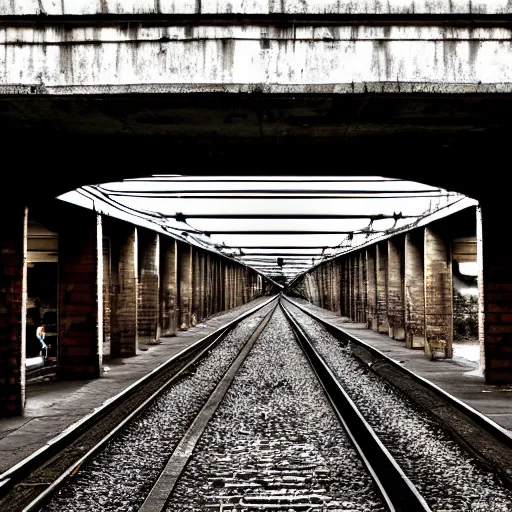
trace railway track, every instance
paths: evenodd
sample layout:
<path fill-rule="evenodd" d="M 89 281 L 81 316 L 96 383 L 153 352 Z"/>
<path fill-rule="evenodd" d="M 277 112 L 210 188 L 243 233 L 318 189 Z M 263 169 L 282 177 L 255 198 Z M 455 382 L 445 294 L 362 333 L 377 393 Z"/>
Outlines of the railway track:
<path fill-rule="evenodd" d="M 0 475 L 0 510 L 8 510 L 12 512 L 38 510 L 84 465 L 95 456 L 126 427 L 168 389 L 194 371 L 195 367 L 207 356 L 213 354 L 222 343 L 245 325 L 245 330 L 252 331 L 260 313 L 276 306 L 276 296 L 252 309 L 173 356 L 167 361 L 114 397 L 93 412 L 52 440 L 39 450 L 7 471 Z M 224 350 L 219 354 L 218 359 L 232 355 Z"/>
<path fill-rule="evenodd" d="M 82 510 L 164 511 L 207 510 L 228 512 L 257 510 L 410 511 L 481 510 L 497 512 L 512 510 L 512 495 L 499 479 L 449 439 L 442 436 L 426 413 L 411 404 L 387 383 L 366 384 L 376 376 L 327 331 L 284 297 L 280 302 L 270 302 L 257 312 L 245 316 L 230 333 L 218 333 L 215 343 L 203 349 L 164 386 L 78 460 L 59 473 L 49 466 L 42 490 L 25 479 L 11 489 L 32 489 L 32 499 L 8 510 L 43 510 L 49 512 Z M 455 473 L 448 478 L 434 469 L 444 466 L 443 453 L 431 452 L 427 461 L 422 455 L 421 422 L 435 432 L 436 442 L 454 456 L 453 464 L 467 468 L 466 473 Z M 409 431 L 416 427 L 419 438 L 411 451 Z M 385 416 L 394 413 L 388 419 L 375 412 L 375 403 L 381 403 Z M 450 480 L 465 476 L 464 488 Z"/>

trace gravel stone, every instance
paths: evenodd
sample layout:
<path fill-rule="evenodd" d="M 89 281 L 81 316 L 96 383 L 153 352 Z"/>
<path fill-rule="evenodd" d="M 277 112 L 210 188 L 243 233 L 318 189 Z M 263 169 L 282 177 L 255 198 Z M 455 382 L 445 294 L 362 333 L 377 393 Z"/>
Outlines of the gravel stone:
<path fill-rule="evenodd" d="M 68 484 L 61 488 L 49 504 L 41 510 L 52 512 L 73 511 L 101 512 L 118 511 L 129 512 L 136 511 L 142 504 L 175 447 L 194 419 L 223 375 L 264 316 L 273 308 L 269 304 L 243 321 L 204 357 L 191 368 L 162 395 L 155 400 L 148 408 L 107 445 L 106 449 L 86 464 Z"/>
<path fill-rule="evenodd" d="M 201 437 L 195 450 L 176 486 L 167 508 L 167 512 L 217 510 L 230 511 L 269 510 L 296 511 L 382 511 L 386 510 L 366 469 L 348 440 L 281 311 L 277 309 L 272 319 L 254 346 Z"/>
<path fill-rule="evenodd" d="M 289 308 L 311 339 L 314 345 L 338 378 L 351 398 L 405 473 L 422 494 L 434 512 L 453 511 L 512 512 L 512 492 L 506 488 L 499 478 L 465 450 L 423 410 L 415 406 L 413 402 L 394 388 L 381 377 L 370 370 L 350 353 L 350 349 L 327 332 L 323 326 L 291 304 Z"/>

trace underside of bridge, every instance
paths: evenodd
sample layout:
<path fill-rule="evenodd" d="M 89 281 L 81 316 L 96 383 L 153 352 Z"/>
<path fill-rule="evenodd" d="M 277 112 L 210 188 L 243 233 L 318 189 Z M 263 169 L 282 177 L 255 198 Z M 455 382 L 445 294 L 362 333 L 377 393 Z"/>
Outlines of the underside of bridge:
<path fill-rule="evenodd" d="M 92 96 L 0 96 L 0 119 L 10 198 L 17 196 L 38 200 L 53 197 L 82 185 L 166 173 L 205 175 L 378 175 L 413 180 L 461 192 L 480 200 L 504 191 L 499 185 L 511 134 L 512 100 L 509 94 L 323 94 L 253 94 L 206 93 Z M 486 178 L 474 179 L 479 171 L 484 171 Z"/>
<path fill-rule="evenodd" d="M 512 382 L 512 257 L 506 229 L 510 216 L 506 171 L 512 127 L 512 78 L 510 2 L 423 1 L 357 2 L 302 1 L 204 2 L 21 1 L 0 5 L 0 128 L 4 163 L 4 187 L 0 307 L 0 414 L 18 414 L 23 411 L 31 282 L 40 264 L 58 264 L 54 294 L 60 375 L 64 378 L 100 376 L 103 339 L 110 338 L 114 355 L 135 355 L 138 340 L 153 339 L 279 288 L 268 276 L 222 254 L 95 211 L 68 205 L 54 198 L 80 187 L 156 175 L 215 176 L 387 177 L 413 181 L 460 193 L 476 200 L 466 212 L 415 227 L 322 263 L 295 283 L 294 293 L 416 348 L 428 348 L 429 340 L 446 339 L 448 357 L 453 333 L 453 286 L 463 261 L 479 261 L 479 333 L 486 381 L 498 384 Z"/>

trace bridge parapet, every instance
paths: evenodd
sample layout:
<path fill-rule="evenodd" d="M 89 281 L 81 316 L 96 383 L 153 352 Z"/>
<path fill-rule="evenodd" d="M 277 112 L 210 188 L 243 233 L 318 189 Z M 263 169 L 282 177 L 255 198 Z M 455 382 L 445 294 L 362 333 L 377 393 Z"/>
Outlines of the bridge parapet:
<path fill-rule="evenodd" d="M 127 22 L 110 20 L 107 24 L 91 18 L 79 24 L 73 21 L 17 24 L 4 18 L 0 25 L 0 93 L 89 94 L 188 92 L 340 93 L 393 92 L 462 93 L 512 92 L 512 28 L 497 22 L 468 27 L 431 22 L 427 24 L 396 22 L 378 24 L 366 22 L 320 22 L 304 21 L 272 22 L 196 20 L 188 22 L 181 20 Z"/>

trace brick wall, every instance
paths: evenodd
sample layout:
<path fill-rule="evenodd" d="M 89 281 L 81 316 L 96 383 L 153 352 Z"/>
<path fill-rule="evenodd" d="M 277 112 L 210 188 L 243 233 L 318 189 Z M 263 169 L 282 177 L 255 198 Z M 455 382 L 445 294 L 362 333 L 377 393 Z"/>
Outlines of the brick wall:
<path fill-rule="evenodd" d="M 103 258 L 101 225 L 101 217 L 93 212 L 76 207 L 71 210 L 66 206 L 63 210 L 58 231 L 59 268 L 58 279 L 59 299 L 58 332 L 58 376 L 65 379 L 91 378 L 100 376 L 103 333 L 102 312 L 102 287 L 97 284 L 103 280 Z M 66 222 L 70 218 L 74 219 L 72 223 Z"/>
<path fill-rule="evenodd" d="M 27 211 L 23 208 L 11 208 L 8 213 L 9 222 L 5 222 L 2 228 L 2 236 L 0 242 L 0 365 L 0 417 L 22 414 L 25 401 L 25 365 L 24 361 L 25 333 L 25 322 L 22 316 L 23 302 L 26 298 L 26 265 L 24 255 L 26 249 Z"/>

